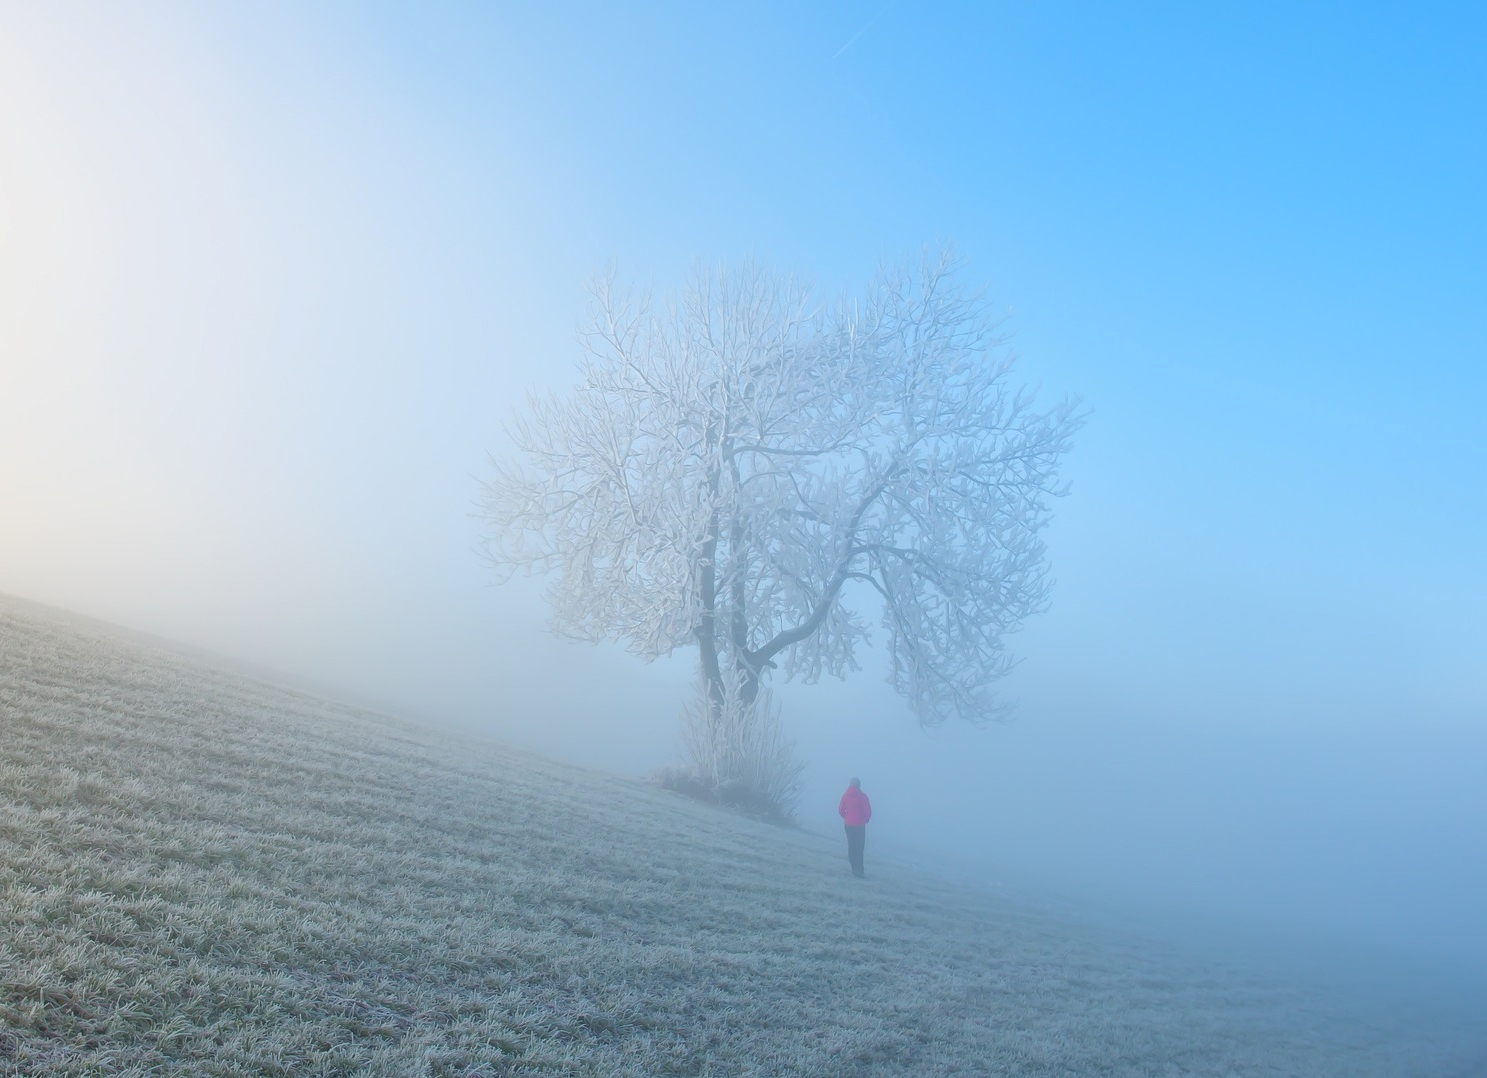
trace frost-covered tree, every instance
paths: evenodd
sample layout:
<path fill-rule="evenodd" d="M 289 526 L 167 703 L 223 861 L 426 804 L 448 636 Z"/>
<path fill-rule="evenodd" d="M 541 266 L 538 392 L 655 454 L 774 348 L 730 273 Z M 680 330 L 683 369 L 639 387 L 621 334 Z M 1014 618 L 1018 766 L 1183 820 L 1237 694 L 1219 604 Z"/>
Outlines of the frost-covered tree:
<path fill-rule="evenodd" d="M 585 639 L 617 639 L 648 660 L 694 645 L 713 722 L 743 722 L 769 670 L 810 680 L 857 670 L 855 655 L 872 633 L 866 611 L 876 606 L 891 659 L 891 682 L 925 726 L 953 714 L 980 721 L 997 710 L 989 687 L 1012 665 L 1003 638 L 1046 604 L 1049 582 L 1041 531 L 1049 519 L 1058 465 L 1079 422 L 1069 402 L 1042 409 L 1011 380 L 1012 361 L 980 297 L 959 283 L 955 259 L 940 253 L 910 268 L 883 271 L 862 296 L 821 303 L 803 285 L 748 265 L 733 271 L 698 272 L 676 301 L 660 307 L 602 281 L 594 287 L 578 385 L 568 394 L 535 398 L 511 430 L 519 458 L 503 464 L 486 490 L 487 554 L 498 570 L 550 572 L 554 628 Z"/>

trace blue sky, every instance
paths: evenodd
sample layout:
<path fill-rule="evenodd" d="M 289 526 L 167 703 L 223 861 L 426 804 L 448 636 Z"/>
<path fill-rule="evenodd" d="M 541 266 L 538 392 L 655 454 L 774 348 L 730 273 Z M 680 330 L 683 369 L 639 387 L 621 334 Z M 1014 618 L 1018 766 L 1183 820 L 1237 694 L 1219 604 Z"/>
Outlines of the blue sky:
<path fill-rule="evenodd" d="M 1008 322 L 1026 377 L 1092 411 L 1066 471 L 1075 488 L 1048 534 L 1058 583 L 1052 610 L 1021 635 L 1015 725 L 925 739 L 874 676 L 786 695 L 787 716 L 811 761 L 809 797 L 829 806 L 845 772 L 882 792 L 885 837 L 965 847 L 957 827 L 987 813 L 981 860 L 1132 895 L 1185 887 L 1193 904 L 1282 908 L 1304 894 L 1315 924 L 1338 920 L 1336 901 L 1408 860 L 1412 868 L 1348 930 L 1420 944 L 1423 909 L 1456 931 L 1482 899 L 1487 814 L 1473 762 L 1487 763 L 1487 434 L 1484 72 L 1487 20 L 1480 7 L 912 4 L 586 5 L 149 4 L 0 5 L 0 505 L 0 590 L 123 622 L 592 763 L 639 773 L 668 759 L 690 657 L 654 667 L 544 639 L 537 587 L 493 589 L 475 557 L 477 483 L 527 389 L 570 381 L 585 280 L 607 266 L 665 289 L 697 262 L 754 256 L 839 289 L 929 242 L 953 241 Z M 1208 857 L 1203 881 L 1175 855 L 1248 820 Z"/>

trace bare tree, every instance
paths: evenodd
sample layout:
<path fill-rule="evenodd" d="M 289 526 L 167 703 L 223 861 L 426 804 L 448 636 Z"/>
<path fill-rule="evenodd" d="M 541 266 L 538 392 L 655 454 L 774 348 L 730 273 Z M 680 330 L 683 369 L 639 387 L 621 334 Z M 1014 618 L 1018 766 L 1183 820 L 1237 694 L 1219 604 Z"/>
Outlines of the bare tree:
<path fill-rule="evenodd" d="M 1041 530 L 1049 520 L 1059 461 L 1080 421 L 1068 401 L 1040 411 L 1031 393 L 1010 383 L 1011 359 L 980 296 L 959 284 L 954 257 L 939 253 L 910 268 L 883 271 L 862 297 L 821 304 L 799 283 L 747 265 L 735 271 L 698 272 L 677 301 L 661 309 L 602 280 L 594 288 L 579 383 L 569 395 L 536 398 L 511 430 L 520 460 L 501 464 L 485 493 L 488 559 L 505 575 L 518 569 L 550 573 L 554 628 L 587 639 L 619 639 L 648 660 L 695 644 L 712 722 L 722 726 L 752 706 L 768 670 L 809 680 L 856 670 L 855 652 L 871 633 L 859 607 L 877 606 L 891 657 L 891 682 L 925 726 L 955 714 L 979 722 L 997 711 L 989 686 L 1012 666 L 1003 638 L 1046 605 L 1049 584 Z"/>

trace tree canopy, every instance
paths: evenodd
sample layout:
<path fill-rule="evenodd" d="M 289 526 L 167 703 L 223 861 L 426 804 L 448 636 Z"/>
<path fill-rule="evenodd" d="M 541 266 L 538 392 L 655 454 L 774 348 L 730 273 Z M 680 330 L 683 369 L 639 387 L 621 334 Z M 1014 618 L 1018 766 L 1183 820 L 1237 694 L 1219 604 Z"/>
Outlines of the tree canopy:
<path fill-rule="evenodd" d="M 890 682 L 925 726 L 955 714 L 979 722 L 998 710 L 991 686 L 1013 664 L 1004 637 L 1046 606 L 1050 584 L 1042 532 L 1060 487 L 1057 468 L 1081 420 L 1070 401 L 1044 408 L 1012 380 L 1013 360 L 981 296 L 961 284 L 956 259 L 942 252 L 911 266 L 883 270 L 862 294 L 822 302 L 801 282 L 753 266 L 697 271 L 680 295 L 662 306 L 602 279 L 593 288 L 578 383 L 569 393 L 534 397 L 510 430 L 518 452 L 485 488 L 486 553 L 497 570 L 549 572 L 554 629 L 590 640 L 615 639 L 647 659 L 696 645 L 707 695 L 720 716 L 729 700 L 751 705 L 768 670 L 811 680 L 857 670 L 856 653 L 874 632 L 867 613 L 875 607 L 891 660 Z"/>

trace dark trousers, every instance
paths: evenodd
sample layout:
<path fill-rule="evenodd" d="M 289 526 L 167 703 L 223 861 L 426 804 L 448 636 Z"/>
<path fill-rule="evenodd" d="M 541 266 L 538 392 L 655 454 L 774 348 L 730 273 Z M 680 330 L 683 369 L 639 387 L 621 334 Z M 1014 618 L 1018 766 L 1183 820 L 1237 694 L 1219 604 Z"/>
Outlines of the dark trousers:
<path fill-rule="evenodd" d="M 864 875 L 863 860 L 863 855 L 865 839 L 865 825 L 853 825 L 847 824 L 845 828 L 847 839 L 849 861 L 854 874 L 860 876 Z"/>

